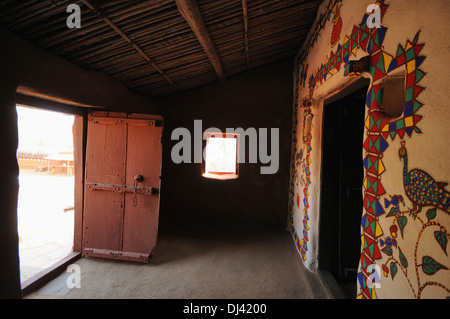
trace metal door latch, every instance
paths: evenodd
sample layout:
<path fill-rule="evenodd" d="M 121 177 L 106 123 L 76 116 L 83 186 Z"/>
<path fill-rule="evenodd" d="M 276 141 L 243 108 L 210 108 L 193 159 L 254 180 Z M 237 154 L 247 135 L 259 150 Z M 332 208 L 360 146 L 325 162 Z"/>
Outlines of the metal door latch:
<path fill-rule="evenodd" d="M 137 199 L 136 195 L 137 185 L 138 183 L 143 181 L 144 179 L 145 178 L 141 175 L 136 175 L 134 178 L 134 184 L 133 207 L 136 207 L 137 205 Z"/>
<path fill-rule="evenodd" d="M 144 181 L 144 177 L 141 175 L 135 175 L 133 185 L 106 184 L 102 183 L 88 182 L 86 184 L 86 189 L 93 191 L 109 191 L 121 193 L 133 193 L 133 206 L 136 207 L 137 203 L 137 199 L 136 195 L 139 194 L 146 196 L 157 195 L 159 194 L 159 189 L 157 188 L 145 186 L 138 186 L 138 183 Z"/>

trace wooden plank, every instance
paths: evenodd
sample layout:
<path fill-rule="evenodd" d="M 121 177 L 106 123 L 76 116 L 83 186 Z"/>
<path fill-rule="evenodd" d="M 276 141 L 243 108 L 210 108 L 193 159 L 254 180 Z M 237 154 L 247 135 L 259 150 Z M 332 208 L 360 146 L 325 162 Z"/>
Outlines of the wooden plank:
<path fill-rule="evenodd" d="M 84 201 L 84 158 L 85 126 L 84 116 L 76 116 L 74 120 L 73 129 L 74 151 L 74 164 L 75 168 L 74 173 L 74 238 L 73 252 L 81 252 L 82 242 L 82 224 Z"/>
<path fill-rule="evenodd" d="M 158 188 L 160 187 L 160 181 L 162 153 L 161 143 L 162 127 L 128 126 L 127 164 L 126 171 L 126 185 L 133 185 L 135 176 L 140 174 L 144 177 L 143 181 L 137 184 L 139 186 Z M 125 193 L 125 208 L 123 238 L 123 251 L 145 253 L 152 255 L 156 244 L 158 229 L 159 207 L 159 195 L 146 196 L 141 194 L 136 194 L 136 208 L 133 204 L 134 193 Z"/>
<path fill-rule="evenodd" d="M 247 63 L 247 68 L 250 69 L 250 63 L 249 48 L 248 33 L 249 29 L 248 24 L 248 11 L 247 0 L 242 0 L 243 13 L 244 19 L 244 33 L 245 39 L 244 44 L 245 42 L 245 47 Z"/>
<path fill-rule="evenodd" d="M 154 60 L 147 55 L 137 43 L 126 34 L 112 21 L 108 17 L 104 15 L 100 16 L 103 20 L 106 23 L 115 31 L 127 42 L 129 43 L 131 47 L 135 49 L 145 60 L 155 68 L 155 70 L 171 84 L 176 87 L 174 83 L 154 61 Z M 92 3 L 88 0 L 80 0 L 94 12 L 96 9 Z"/>
<path fill-rule="evenodd" d="M 81 116 L 83 116 L 85 111 L 81 108 L 70 105 L 57 102 L 49 100 L 45 100 L 34 96 L 29 96 L 18 93 L 16 93 L 16 105 L 24 106 L 34 108 L 38 108 L 67 114 L 71 114 Z"/>
<path fill-rule="evenodd" d="M 85 256 L 90 257 L 108 259 L 129 261 L 143 263 L 147 263 L 149 259 L 149 254 L 145 254 L 133 252 L 120 251 L 103 249 L 85 248 L 83 252 Z"/>
<path fill-rule="evenodd" d="M 92 8 L 83 11 L 83 27 L 75 32 L 60 27 L 68 16 L 64 14 L 56 14 L 65 5 L 44 5 L 34 1 L 28 6 L 10 4 L 5 6 L 6 11 L 0 12 L 0 19 L 6 23 L 5 27 L 14 31 L 37 45 L 63 57 L 82 68 L 100 71 L 120 81 L 130 89 L 135 89 L 143 95 L 154 94 L 161 96 L 214 81 L 218 77 L 216 72 L 213 77 L 203 76 L 205 68 L 213 71 L 211 59 L 220 61 L 222 70 L 219 74 L 230 76 L 238 69 L 246 69 L 235 65 L 239 62 L 248 68 L 260 65 L 262 61 L 273 62 L 261 52 L 266 49 L 274 51 L 269 54 L 282 57 L 289 45 L 299 50 L 311 26 L 315 21 L 321 0 L 296 1 L 292 0 L 281 1 L 243 0 L 208 0 L 204 1 L 178 0 L 139 1 L 127 4 L 116 1 L 104 1 L 96 7 L 94 0 L 82 0 Z M 209 50 L 210 44 L 215 47 L 215 53 L 209 57 L 204 53 Z M 91 102 L 84 104 L 103 108 L 104 100 L 101 105 Z M 114 104 L 120 106 L 121 102 L 113 99 Z M 188 77 L 192 77 L 192 82 L 188 83 Z M 286 46 L 277 45 L 286 42 Z M 48 17 L 55 16 L 55 20 Z M 181 78 L 183 84 L 178 83 Z"/>
<path fill-rule="evenodd" d="M 175 0 L 177 4 L 179 10 L 181 14 L 186 20 L 199 41 L 210 61 L 218 77 L 221 81 L 225 81 L 225 74 L 220 59 L 209 34 L 202 17 L 198 7 L 195 1 L 191 0 Z"/>
<path fill-rule="evenodd" d="M 70 254 L 51 266 L 43 270 L 34 276 L 28 279 L 21 284 L 22 290 L 22 297 L 24 297 L 35 291 L 39 289 L 48 283 L 66 270 L 69 265 L 73 263 L 78 259 L 79 259 L 81 254 L 78 252 L 72 252 Z"/>
<path fill-rule="evenodd" d="M 86 166 L 85 179 L 86 183 L 99 182 L 111 184 L 125 184 L 126 149 L 126 141 L 127 127 L 122 125 L 96 125 L 89 122 L 86 155 Z M 83 247 L 87 247 L 116 250 L 120 250 L 122 242 L 123 200 L 123 194 L 111 192 L 97 192 L 85 191 L 85 210 L 83 238 Z"/>
<path fill-rule="evenodd" d="M 123 118 L 107 117 L 91 117 L 89 120 L 91 124 L 97 124 L 118 125 L 136 125 L 148 127 L 156 126 L 161 125 L 158 121 L 151 119 L 153 120 L 135 119 Z"/>

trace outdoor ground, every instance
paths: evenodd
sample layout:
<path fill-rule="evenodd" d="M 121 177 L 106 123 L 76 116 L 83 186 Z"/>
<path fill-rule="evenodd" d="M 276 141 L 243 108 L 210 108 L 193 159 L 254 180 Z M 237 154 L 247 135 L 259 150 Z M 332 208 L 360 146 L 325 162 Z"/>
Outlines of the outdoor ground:
<path fill-rule="evenodd" d="M 21 282 L 25 281 L 39 272 L 49 267 L 71 252 L 73 243 L 74 217 L 73 210 L 65 212 L 65 208 L 73 206 L 74 200 L 74 177 L 51 175 L 46 172 L 36 172 L 32 170 L 21 170 L 19 180 L 18 221 Z"/>

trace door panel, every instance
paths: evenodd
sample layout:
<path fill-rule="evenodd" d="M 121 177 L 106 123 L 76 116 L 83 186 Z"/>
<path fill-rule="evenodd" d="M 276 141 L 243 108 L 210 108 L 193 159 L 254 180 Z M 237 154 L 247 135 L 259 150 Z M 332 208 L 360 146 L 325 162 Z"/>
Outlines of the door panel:
<path fill-rule="evenodd" d="M 90 120 L 88 126 L 88 139 L 86 153 L 86 185 L 93 183 L 118 184 L 123 184 L 125 180 L 126 146 L 126 126 L 98 124 Z M 114 250 L 120 250 L 122 241 L 122 229 L 123 211 L 122 207 L 123 198 L 123 194 L 119 193 L 104 191 L 95 191 L 85 190 L 85 197 L 84 235 L 83 239 L 84 243 L 84 247 L 99 248 Z"/>
<path fill-rule="evenodd" d="M 156 244 L 158 225 L 160 176 L 161 170 L 161 149 L 162 119 L 158 117 L 150 117 L 143 114 L 141 119 L 135 114 L 132 119 L 125 115 L 114 113 L 114 117 L 90 115 L 88 125 L 86 160 L 86 176 L 83 251 L 83 256 L 146 262 L 153 253 Z M 142 181 L 135 182 L 136 175 L 142 175 Z"/>
<path fill-rule="evenodd" d="M 358 263 L 360 256 L 360 223 L 362 212 L 363 202 L 362 187 L 364 176 L 363 167 L 362 150 L 364 130 L 365 100 L 365 88 L 363 88 L 362 95 L 345 99 L 345 103 L 341 108 L 341 141 L 340 152 L 341 156 L 340 165 L 341 178 L 340 185 L 340 236 L 339 240 L 340 244 L 340 262 L 339 269 L 341 277 L 354 282 L 356 276 Z"/>
<path fill-rule="evenodd" d="M 322 177 L 321 194 L 319 252 L 319 267 L 330 271 L 334 277 L 339 283 L 346 282 L 356 283 L 356 276 L 361 247 L 360 234 L 360 224 L 363 207 L 363 200 L 362 187 L 364 175 L 363 168 L 363 145 L 366 86 L 341 99 L 329 104 L 324 107 L 322 144 Z"/>
<path fill-rule="evenodd" d="M 149 127 L 134 125 L 128 126 L 128 142 L 126 174 L 126 185 L 133 185 L 135 175 L 142 175 L 144 179 L 136 185 L 140 186 L 145 186 L 159 189 L 160 182 L 161 162 L 161 139 L 162 127 Z M 134 193 L 125 193 L 125 205 L 124 228 L 123 249 L 127 251 L 134 251 L 138 252 L 145 251 L 152 251 L 156 244 L 159 204 L 159 195 L 150 196 L 141 194 L 136 194 L 136 207 L 134 207 L 133 201 Z"/>

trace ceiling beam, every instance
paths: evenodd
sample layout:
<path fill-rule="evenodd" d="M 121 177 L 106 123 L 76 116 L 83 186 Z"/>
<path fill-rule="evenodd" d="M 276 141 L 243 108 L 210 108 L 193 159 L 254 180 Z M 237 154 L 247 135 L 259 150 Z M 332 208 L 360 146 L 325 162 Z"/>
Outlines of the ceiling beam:
<path fill-rule="evenodd" d="M 218 77 L 222 82 L 225 81 L 225 76 L 221 61 L 214 45 L 204 22 L 199 9 L 195 0 L 175 0 L 179 11 L 184 18 L 188 23 L 204 50 L 210 61 Z"/>
<path fill-rule="evenodd" d="M 166 74 L 143 50 L 138 44 L 137 44 L 127 35 L 113 22 L 88 0 L 81 0 L 89 9 L 93 11 L 118 34 L 145 59 L 148 63 L 152 65 L 153 68 L 173 86 L 179 91 L 178 87 L 176 85 Z"/>
<path fill-rule="evenodd" d="M 250 69 L 250 58 L 249 53 L 248 34 L 248 11 L 247 0 L 242 0 L 243 13 L 244 19 L 245 43 L 245 47 L 247 62 L 247 68 Z"/>

